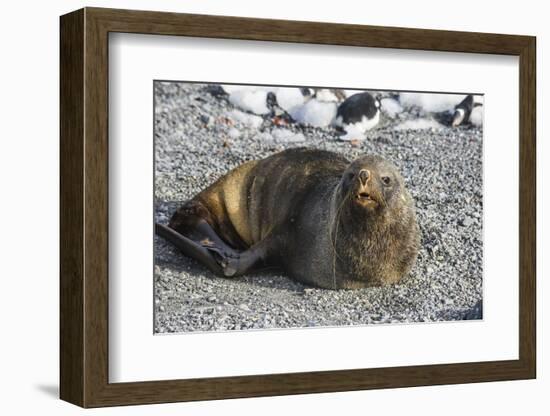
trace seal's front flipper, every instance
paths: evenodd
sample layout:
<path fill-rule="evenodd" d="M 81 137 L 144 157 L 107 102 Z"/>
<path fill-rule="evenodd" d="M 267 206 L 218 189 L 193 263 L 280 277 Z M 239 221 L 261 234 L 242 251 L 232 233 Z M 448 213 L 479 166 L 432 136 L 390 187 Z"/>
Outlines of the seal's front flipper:
<path fill-rule="evenodd" d="M 224 274 L 222 267 L 207 248 L 186 237 L 169 227 L 162 224 L 156 223 L 155 228 L 156 234 L 164 238 L 180 250 L 183 254 L 196 260 L 205 265 L 208 269 L 217 274 L 223 276 Z"/>

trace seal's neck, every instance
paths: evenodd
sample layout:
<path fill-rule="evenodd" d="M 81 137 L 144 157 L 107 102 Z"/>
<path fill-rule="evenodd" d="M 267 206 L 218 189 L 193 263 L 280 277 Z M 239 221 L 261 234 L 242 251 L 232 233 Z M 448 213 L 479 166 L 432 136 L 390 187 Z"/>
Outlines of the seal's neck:
<path fill-rule="evenodd" d="M 357 205 L 351 198 L 341 198 L 336 191 L 332 198 L 328 234 L 333 252 L 333 271 L 334 275 L 346 276 L 352 279 L 363 279 L 367 276 L 375 276 L 376 264 L 381 264 L 381 259 L 387 251 L 388 240 L 387 235 L 392 233 L 393 222 L 385 210 L 381 212 L 370 212 Z"/>
<path fill-rule="evenodd" d="M 329 220 L 329 231 L 333 236 L 342 232 L 348 237 L 356 236 L 359 237 L 364 237 L 376 232 L 382 232 L 388 228 L 391 224 L 390 218 L 385 210 L 380 210 L 372 211 L 357 205 L 353 200 L 350 195 L 341 195 L 341 186 L 337 185 L 334 190 L 331 197 L 331 204 Z"/>

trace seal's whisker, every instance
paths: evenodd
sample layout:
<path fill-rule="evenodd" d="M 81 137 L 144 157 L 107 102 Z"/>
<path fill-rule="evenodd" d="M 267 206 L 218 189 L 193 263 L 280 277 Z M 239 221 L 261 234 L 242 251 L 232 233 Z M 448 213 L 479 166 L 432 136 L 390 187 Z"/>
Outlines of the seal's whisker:
<path fill-rule="evenodd" d="M 341 216 L 341 212 L 345 204 L 351 195 L 351 190 L 348 190 L 347 194 L 342 198 L 342 201 L 339 206 L 334 217 L 334 222 L 330 224 L 329 234 L 329 238 L 331 245 L 333 253 L 333 265 L 332 269 L 333 273 L 333 285 L 336 290 L 336 277 L 335 273 L 336 265 L 336 257 L 343 261 L 343 260 L 339 255 L 336 248 L 336 244 L 338 236 L 338 232 L 340 221 Z M 333 241 L 332 234 L 333 226 L 335 226 L 335 235 Z"/>

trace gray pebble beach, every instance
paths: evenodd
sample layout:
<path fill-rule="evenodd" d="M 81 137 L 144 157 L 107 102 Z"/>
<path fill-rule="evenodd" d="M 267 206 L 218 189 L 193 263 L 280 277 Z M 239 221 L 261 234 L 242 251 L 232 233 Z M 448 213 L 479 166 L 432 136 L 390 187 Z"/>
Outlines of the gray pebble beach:
<path fill-rule="evenodd" d="M 390 160 L 399 168 L 414 199 L 422 237 L 421 250 L 416 264 L 411 273 L 398 285 L 354 290 L 331 290 L 308 287 L 291 280 L 280 272 L 264 272 L 234 279 L 218 278 L 200 264 L 184 256 L 163 239 L 155 236 L 154 311 L 155 333 L 310 327 L 482 319 L 482 270 L 483 260 L 482 223 L 482 128 L 470 126 L 454 128 L 446 127 L 416 130 L 394 128 L 404 121 L 427 116 L 418 108 L 408 108 L 393 119 L 383 116 L 378 126 L 368 132 L 365 141 L 340 141 L 333 128 L 320 128 L 293 123 L 278 125 L 271 116 L 244 117 L 215 86 L 172 82 L 155 82 L 155 222 L 167 223 L 177 207 L 233 168 L 248 160 L 262 158 L 290 147 L 307 146 L 339 152 L 351 160 L 362 154 L 378 154 Z"/>

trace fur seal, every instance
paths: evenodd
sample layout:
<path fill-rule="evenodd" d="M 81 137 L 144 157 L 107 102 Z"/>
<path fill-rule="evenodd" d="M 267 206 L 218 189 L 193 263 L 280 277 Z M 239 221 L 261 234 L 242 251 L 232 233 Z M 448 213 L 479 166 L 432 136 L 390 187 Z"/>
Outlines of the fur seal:
<path fill-rule="evenodd" d="M 261 160 L 246 162 L 231 171 L 181 206 L 173 215 L 168 226 L 156 224 L 156 232 L 179 248 L 184 254 L 197 260 L 219 275 L 233 277 L 264 267 L 276 267 L 285 271 L 291 278 L 306 284 L 329 289 L 350 289 L 396 283 L 410 271 L 417 257 L 420 241 L 413 200 L 404 185 L 403 178 L 392 164 L 378 156 L 363 156 L 351 163 L 339 154 L 323 150 L 303 148 L 287 149 Z"/>

